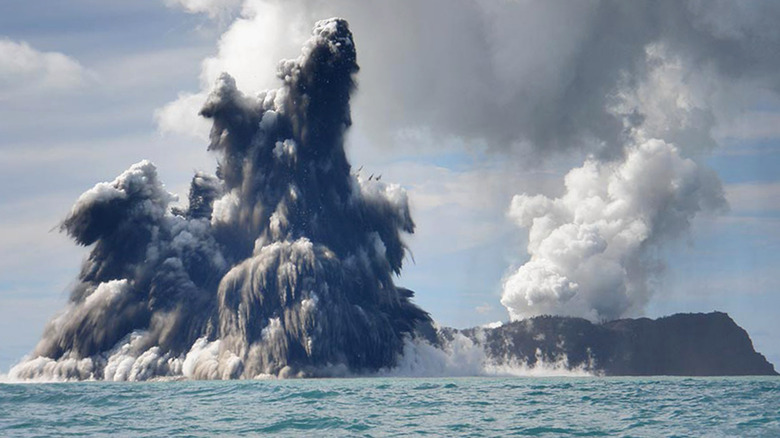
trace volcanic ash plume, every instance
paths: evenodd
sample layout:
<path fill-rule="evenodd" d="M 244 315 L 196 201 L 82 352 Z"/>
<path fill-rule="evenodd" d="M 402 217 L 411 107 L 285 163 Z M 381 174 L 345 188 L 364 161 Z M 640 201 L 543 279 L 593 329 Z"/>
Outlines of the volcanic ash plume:
<path fill-rule="evenodd" d="M 407 338 L 431 330 L 429 315 L 411 303 L 412 292 L 395 286 L 392 277 L 400 272 L 406 250 L 400 234 L 414 232 L 405 192 L 398 186 L 353 176 L 343 148 L 343 133 L 350 124 L 349 100 L 358 66 L 352 36 L 344 19 L 318 21 L 299 58 L 281 62 L 278 74 L 284 85 L 254 97 L 241 94 L 232 77 L 223 73 L 200 113 L 213 121 L 210 149 L 219 155 L 217 175 L 198 173 L 193 177 L 187 210 L 171 209 L 175 197 L 164 189 L 151 162 L 137 163 L 110 183 L 100 183 L 81 196 L 61 226 L 78 244 L 93 246 L 65 310 L 49 324 L 31 358 L 11 369 L 11 378 L 142 380 L 160 376 L 184 376 L 192 378 L 251 378 L 259 376 L 329 375 L 351 371 L 367 371 L 394 366 Z"/>

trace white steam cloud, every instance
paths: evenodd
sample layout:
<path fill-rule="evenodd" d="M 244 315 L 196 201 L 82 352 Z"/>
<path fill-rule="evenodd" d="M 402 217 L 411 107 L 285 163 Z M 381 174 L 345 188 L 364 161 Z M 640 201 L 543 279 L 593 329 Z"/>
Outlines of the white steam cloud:
<path fill-rule="evenodd" d="M 689 228 L 691 219 L 703 208 L 719 201 L 718 184 L 692 160 L 683 158 L 675 146 L 658 139 L 650 139 L 627 146 L 625 159 L 612 162 L 602 162 L 592 159 L 565 175 L 565 195 L 554 199 L 543 196 L 517 195 L 512 201 L 509 214 L 520 226 L 529 229 L 528 251 L 531 259 L 505 281 L 501 302 L 506 306 L 513 320 L 543 314 L 550 314 L 585 317 L 593 320 L 610 319 L 640 312 L 650 296 L 647 280 L 656 268 L 647 249 L 669 238 L 678 236 Z"/>
<path fill-rule="evenodd" d="M 662 272 L 664 263 L 653 255 L 666 241 L 683 236 L 689 231 L 693 219 L 700 212 L 714 212 L 725 208 L 726 203 L 721 184 L 715 173 L 698 161 L 714 144 L 710 132 L 714 123 L 709 108 L 708 83 L 690 83 L 686 76 L 690 71 L 679 57 L 670 56 L 663 45 L 651 44 L 644 50 L 648 73 L 641 82 L 625 76 L 612 95 L 609 111 L 624 122 L 625 139 L 617 158 L 590 156 L 584 163 L 566 173 L 564 193 L 559 197 L 523 194 L 513 197 L 508 215 L 515 223 L 529 232 L 527 249 L 530 259 L 505 279 L 501 301 L 513 320 L 546 314 L 583 317 L 594 321 L 614 319 L 641 314 L 653 293 L 650 280 Z"/>

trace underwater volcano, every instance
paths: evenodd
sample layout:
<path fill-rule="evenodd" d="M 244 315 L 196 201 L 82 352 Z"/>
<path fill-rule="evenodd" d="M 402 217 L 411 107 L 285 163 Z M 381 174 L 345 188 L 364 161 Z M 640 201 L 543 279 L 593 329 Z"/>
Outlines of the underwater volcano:
<path fill-rule="evenodd" d="M 165 190 L 152 163 L 145 161 L 135 164 L 111 182 L 98 184 L 81 195 L 60 227 L 79 244 L 91 247 L 64 311 L 50 322 L 32 355 L 10 371 L 16 378 L 139 380 L 167 376 L 205 379 L 335 375 L 393 367 L 408 339 L 433 332 L 429 315 L 411 302 L 412 292 L 394 285 L 394 276 L 400 273 L 406 250 L 401 234 L 415 231 L 405 191 L 401 187 L 354 174 L 344 152 L 344 132 L 351 125 L 349 99 L 355 89 L 356 49 L 347 22 L 336 18 L 317 22 L 298 59 L 281 61 L 278 72 L 282 87 L 251 96 L 240 93 L 232 76 L 222 73 L 200 113 L 213 121 L 209 149 L 219 156 L 216 176 L 198 172 L 192 180 L 187 209 L 171 207 L 176 197 Z"/>

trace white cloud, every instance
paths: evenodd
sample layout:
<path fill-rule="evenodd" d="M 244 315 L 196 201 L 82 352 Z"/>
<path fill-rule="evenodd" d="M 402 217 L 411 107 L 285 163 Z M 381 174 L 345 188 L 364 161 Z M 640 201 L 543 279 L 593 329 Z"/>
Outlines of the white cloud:
<path fill-rule="evenodd" d="M 586 161 L 581 167 L 573 169 L 565 176 L 566 192 L 564 196 L 552 199 L 544 196 L 517 195 L 513 198 L 509 214 L 520 226 L 529 229 L 528 252 L 532 259 L 505 280 L 501 302 L 506 306 L 513 320 L 541 314 L 554 314 L 584 317 L 595 320 L 606 318 L 612 319 L 641 312 L 653 291 L 648 288 L 648 279 L 658 270 L 647 248 L 675 238 L 688 231 L 692 219 L 700 210 L 715 206 L 722 200 L 717 181 L 711 181 L 706 172 L 693 161 L 682 157 L 675 146 L 661 140 L 651 139 L 627 146 L 625 159 L 612 162 Z"/>
<path fill-rule="evenodd" d="M 155 110 L 154 114 L 155 120 L 161 133 L 166 134 L 173 133 L 193 137 L 204 142 L 207 141 L 210 129 L 210 123 L 204 118 L 199 116 L 198 114 L 206 99 L 206 93 L 201 92 L 199 93 L 180 93 L 178 99 L 167 104 L 161 108 Z"/>
<path fill-rule="evenodd" d="M 310 24 L 301 19 L 292 20 L 288 17 L 303 14 L 303 9 L 295 4 L 284 4 L 259 0 L 246 0 L 243 5 L 241 16 L 235 20 L 220 38 L 216 55 L 202 60 L 200 76 L 200 88 L 198 92 L 180 93 L 178 99 L 157 110 L 155 117 L 161 132 L 178 134 L 202 138 L 209 130 L 198 113 L 208 93 L 221 73 L 228 72 L 236 81 L 237 87 L 245 93 L 252 95 L 264 90 L 278 87 L 279 83 L 276 74 L 278 61 L 284 59 L 296 57 L 300 50 L 300 45 L 308 37 Z M 196 3 L 186 0 L 177 0 L 183 3 Z M 206 2 L 220 4 L 225 2 Z"/>
<path fill-rule="evenodd" d="M 39 92 L 66 91 L 76 89 L 84 85 L 91 74 L 76 60 L 58 52 L 44 52 L 37 50 L 24 41 L 19 43 L 3 37 L 0 41 L 0 99 L 6 99 L 13 96 Z"/>
<path fill-rule="evenodd" d="M 223 18 L 229 15 L 241 6 L 243 0 L 165 0 L 166 5 L 170 7 L 180 7 L 189 13 L 206 13 L 212 18 Z"/>

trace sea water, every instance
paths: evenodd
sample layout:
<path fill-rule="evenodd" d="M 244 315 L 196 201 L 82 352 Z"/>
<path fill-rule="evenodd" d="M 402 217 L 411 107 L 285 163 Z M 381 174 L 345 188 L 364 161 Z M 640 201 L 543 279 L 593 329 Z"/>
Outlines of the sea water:
<path fill-rule="evenodd" d="M 780 436 L 780 377 L 682 378 L 515 377 L 511 378 L 382 378 L 240 381 L 176 381 L 141 383 L 113 383 L 95 382 L 35 384 L 0 384 L 0 437 L 99 436 L 121 437 L 214 436 L 477 436 Z"/>

